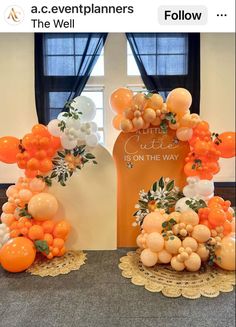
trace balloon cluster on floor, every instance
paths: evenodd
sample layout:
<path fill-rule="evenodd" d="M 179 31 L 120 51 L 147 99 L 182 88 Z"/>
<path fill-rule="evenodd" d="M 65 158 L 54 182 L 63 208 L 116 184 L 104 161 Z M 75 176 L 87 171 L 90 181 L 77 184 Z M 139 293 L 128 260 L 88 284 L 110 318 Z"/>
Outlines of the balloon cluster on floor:
<path fill-rule="evenodd" d="M 50 193 L 50 187 L 54 179 L 65 187 L 68 178 L 72 176 L 74 172 L 82 169 L 85 164 L 90 162 L 97 164 L 94 155 L 87 151 L 87 146 L 97 146 L 99 138 L 96 123 L 92 122 L 96 113 L 95 105 L 91 99 L 82 96 L 74 99 L 71 103 L 67 104 L 67 111 L 61 113 L 57 120 L 51 120 L 47 126 L 40 124 L 33 126 L 31 132 L 25 135 L 21 140 L 11 136 L 0 137 L 0 161 L 11 164 L 16 163 L 20 169 L 24 169 L 24 177 L 20 177 L 16 183 L 8 188 L 6 192 L 8 200 L 2 207 L 0 226 L 0 263 L 5 270 L 12 272 L 20 272 L 26 270 L 34 261 L 38 252 L 48 259 L 64 255 L 66 251 L 66 241 L 70 232 L 70 224 L 64 219 L 57 220 L 58 202 L 54 195 Z"/>
<path fill-rule="evenodd" d="M 213 176 L 220 171 L 219 158 L 231 158 L 235 156 L 235 132 L 225 132 L 220 134 L 211 132 L 208 122 L 202 120 L 199 115 L 190 113 L 192 97 L 188 90 L 181 88 L 176 88 L 169 93 L 165 103 L 160 94 L 146 93 L 138 93 L 134 95 L 132 91 L 126 88 L 119 88 L 113 92 L 110 98 L 110 104 L 113 111 L 117 113 L 113 121 L 113 127 L 125 133 L 134 133 L 142 129 L 153 128 L 159 128 L 160 132 L 167 133 L 169 129 L 176 130 L 176 142 L 188 142 L 190 150 L 185 160 L 183 172 L 187 178 L 187 185 L 183 188 L 183 196 L 169 178 L 162 178 L 153 184 L 152 188 L 148 191 L 141 190 L 139 194 L 139 203 L 134 207 L 138 210 L 134 213 L 135 219 L 134 226 L 140 225 L 141 233 L 137 239 L 137 244 L 141 249 L 140 259 L 144 265 L 151 267 L 157 264 L 170 264 L 174 270 L 181 271 L 185 269 L 196 272 L 205 262 L 211 265 L 216 264 L 225 270 L 235 270 L 235 224 L 234 211 L 230 206 L 230 202 L 214 195 L 214 189 Z"/>
<path fill-rule="evenodd" d="M 235 156 L 235 132 L 227 132 L 219 134 L 215 133 L 211 133 L 208 122 L 202 120 L 198 114 L 191 114 L 189 109 L 192 102 L 192 97 L 188 90 L 181 88 L 176 88 L 169 93 L 165 102 L 160 94 L 150 93 L 138 93 L 134 95 L 132 91 L 126 88 L 119 88 L 112 93 L 110 99 L 111 108 L 118 114 L 113 121 L 113 127 L 126 133 L 135 132 L 141 129 L 146 129 L 150 127 L 159 127 L 164 134 L 170 129 L 176 130 L 176 140 L 189 142 L 190 151 L 186 158 L 186 163 L 184 169 L 185 176 L 197 176 L 201 179 L 210 180 L 219 172 L 219 158 L 230 158 Z"/>

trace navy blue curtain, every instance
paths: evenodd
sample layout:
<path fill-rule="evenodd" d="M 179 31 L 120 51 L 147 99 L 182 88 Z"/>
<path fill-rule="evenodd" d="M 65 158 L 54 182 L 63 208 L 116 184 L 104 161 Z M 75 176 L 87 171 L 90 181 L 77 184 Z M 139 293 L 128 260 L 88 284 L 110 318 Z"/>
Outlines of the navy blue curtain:
<path fill-rule="evenodd" d="M 73 98 L 81 94 L 98 59 L 107 37 L 107 33 L 35 33 L 35 97 L 36 107 L 39 123 L 47 124 L 50 119 L 50 110 L 54 108 L 55 98 L 60 100 L 61 107 L 54 110 L 63 110 L 64 104 Z"/>
<path fill-rule="evenodd" d="M 166 97 L 169 91 L 177 87 L 183 87 L 189 90 L 193 97 L 193 101 L 190 110 L 195 113 L 199 113 L 200 95 L 200 33 L 126 33 L 127 38 L 144 83 L 148 91 L 153 92 L 157 92 Z"/>

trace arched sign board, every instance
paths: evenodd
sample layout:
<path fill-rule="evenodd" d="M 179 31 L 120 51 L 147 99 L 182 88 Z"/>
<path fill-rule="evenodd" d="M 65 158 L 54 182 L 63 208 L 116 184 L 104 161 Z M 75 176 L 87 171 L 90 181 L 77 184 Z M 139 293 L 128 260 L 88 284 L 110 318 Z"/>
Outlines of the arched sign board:
<path fill-rule="evenodd" d="M 174 179 L 176 185 L 182 188 L 186 182 L 186 178 L 183 171 L 185 157 L 189 151 L 189 146 L 187 142 L 182 142 L 177 139 L 175 131 L 171 130 L 164 134 L 159 127 L 136 131 L 135 133 L 120 133 L 117 139 L 114 147 L 113 154 L 116 163 L 117 171 L 117 212 L 118 234 L 118 247 L 129 247 L 136 246 L 136 238 L 139 232 L 139 227 L 133 227 L 132 224 L 135 220 L 133 215 L 136 210 L 135 205 L 138 201 L 140 190 L 149 190 L 153 183 L 162 176 Z"/>
<path fill-rule="evenodd" d="M 114 250 L 117 246 L 117 219 L 116 214 L 117 210 L 116 195 L 116 171 L 114 161 L 111 155 L 103 146 L 100 145 L 90 151 L 96 156 L 97 165 L 86 165 L 80 172 L 73 175 L 64 188 L 58 183 L 53 184 L 51 191 L 55 196 L 59 203 L 59 211 L 56 219 L 65 219 L 71 223 L 71 232 L 67 241 L 67 248 L 73 250 Z"/>

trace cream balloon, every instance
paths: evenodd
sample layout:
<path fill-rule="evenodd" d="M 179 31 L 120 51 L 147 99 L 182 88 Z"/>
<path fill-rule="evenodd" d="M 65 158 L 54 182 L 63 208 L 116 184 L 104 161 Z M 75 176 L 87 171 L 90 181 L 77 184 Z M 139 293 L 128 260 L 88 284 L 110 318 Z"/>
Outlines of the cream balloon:
<path fill-rule="evenodd" d="M 195 211 L 191 210 L 186 210 L 188 211 L 183 212 L 180 217 L 180 221 L 181 223 L 185 223 L 187 225 L 189 224 L 194 226 L 198 224 L 199 222 L 199 217 L 197 213 Z"/>
<path fill-rule="evenodd" d="M 167 219 L 168 221 L 172 219 L 175 220 L 176 223 L 179 223 L 181 215 L 181 213 L 176 211 L 173 212 L 169 214 Z"/>
<path fill-rule="evenodd" d="M 158 117 L 157 117 L 150 123 L 154 126 L 159 126 L 161 123 L 161 119 Z"/>
<path fill-rule="evenodd" d="M 139 234 L 137 237 L 136 242 L 138 247 L 142 249 L 146 248 L 145 247 L 146 241 L 144 236 L 142 235 L 144 234 Z"/>
<path fill-rule="evenodd" d="M 155 120 L 156 116 L 156 112 L 151 108 L 146 108 L 148 109 L 145 109 L 143 116 L 144 121 L 147 122 L 151 122 Z"/>
<path fill-rule="evenodd" d="M 144 219 L 143 224 L 142 226 L 145 231 L 145 232 L 149 233 L 156 232 L 161 233 L 163 229 L 162 225 L 165 220 L 165 218 L 158 212 L 150 212 Z"/>
<path fill-rule="evenodd" d="M 178 211 L 182 213 L 183 212 L 191 210 L 193 210 L 189 207 L 190 206 L 186 204 L 186 201 L 188 201 L 192 200 L 188 197 L 184 197 L 180 199 L 176 202 L 175 207 L 175 211 Z"/>
<path fill-rule="evenodd" d="M 216 249 L 215 254 L 216 254 L 216 258 L 215 263 L 223 269 L 232 271 L 235 270 L 235 247 L 236 245 L 235 240 L 236 234 L 234 233 L 233 233 L 223 238 L 221 241 L 220 247 Z"/>
<path fill-rule="evenodd" d="M 167 106 L 170 111 L 175 113 L 179 115 L 179 116 L 183 116 L 188 110 L 190 107 L 192 103 L 192 97 L 189 91 L 183 88 L 176 88 L 169 93 L 166 102 Z"/>
<path fill-rule="evenodd" d="M 195 254 L 194 252 L 190 254 L 187 260 L 184 261 L 184 264 L 187 270 L 193 272 L 198 271 L 200 269 L 201 265 L 201 260 L 200 256 L 196 253 Z"/>
<path fill-rule="evenodd" d="M 145 124 L 143 118 L 141 117 L 136 118 L 136 116 L 132 121 L 134 128 L 141 129 L 143 128 Z"/>
<path fill-rule="evenodd" d="M 153 233 L 148 234 L 146 241 L 147 247 L 153 252 L 157 252 L 161 251 L 164 247 L 164 239 L 162 235 L 160 233 L 156 232 L 151 232 Z"/>
<path fill-rule="evenodd" d="M 193 230 L 192 235 L 193 238 L 200 243 L 203 243 L 208 241 L 211 236 L 211 232 L 209 228 L 207 226 L 200 224 L 195 226 L 194 226 Z"/>
<path fill-rule="evenodd" d="M 150 249 L 145 249 L 141 252 L 140 259 L 141 261 L 145 266 L 150 267 L 154 266 L 157 262 L 158 261 L 158 257 L 157 253 L 152 252 Z"/>
<path fill-rule="evenodd" d="M 183 263 L 179 261 L 178 261 L 176 256 L 174 256 L 173 258 L 172 256 L 171 262 L 171 266 L 174 270 L 178 271 L 182 271 L 186 268 L 185 267 L 184 263 Z"/>
<path fill-rule="evenodd" d="M 179 250 L 179 249 L 181 246 L 181 240 L 176 236 L 170 236 L 165 242 L 165 247 L 166 251 L 172 254 L 177 254 Z"/>
<path fill-rule="evenodd" d="M 158 253 L 158 258 L 160 263 L 166 264 L 170 262 L 172 258 L 172 255 L 164 249 L 162 250 Z"/>
<path fill-rule="evenodd" d="M 190 247 L 192 250 L 193 251 L 195 252 L 196 251 L 198 247 L 198 243 L 197 242 L 194 238 L 190 237 L 186 237 L 182 242 L 182 246 L 185 248 Z"/>
<path fill-rule="evenodd" d="M 198 254 L 203 262 L 207 261 L 209 257 L 209 251 L 206 247 L 205 244 L 200 243 L 198 246 L 196 253 Z"/>
<path fill-rule="evenodd" d="M 120 127 L 123 132 L 129 132 L 133 129 L 133 125 L 131 121 L 128 119 L 122 119 L 120 123 Z"/>
<path fill-rule="evenodd" d="M 176 137 L 181 141 L 189 141 L 192 137 L 193 133 L 193 129 L 191 128 L 185 127 L 181 127 L 177 129 L 176 133 Z"/>
<path fill-rule="evenodd" d="M 50 219 L 57 213 L 58 207 L 58 203 L 56 199 L 52 194 L 46 193 L 38 193 L 32 197 L 28 204 L 28 210 L 32 217 L 38 220 L 42 221 Z"/>

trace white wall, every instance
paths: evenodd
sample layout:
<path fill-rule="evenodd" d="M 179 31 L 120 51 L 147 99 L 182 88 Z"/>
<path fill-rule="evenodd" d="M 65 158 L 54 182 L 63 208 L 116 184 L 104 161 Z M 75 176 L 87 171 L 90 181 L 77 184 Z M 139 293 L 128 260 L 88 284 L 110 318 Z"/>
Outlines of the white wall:
<path fill-rule="evenodd" d="M 31 127 L 37 122 L 34 100 L 34 62 L 33 49 L 34 45 L 33 40 L 33 34 L 15 34 L 8 33 L 4 34 L 0 34 L 0 117 L 0 137 L 10 135 L 21 138 L 25 133 L 30 132 Z M 16 178 L 20 174 L 20 170 L 14 165 L 7 165 L 0 162 L 0 183 L 5 183 L 14 182 Z"/>
<path fill-rule="evenodd" d="M 235 131 L 235 35 L 232 33 L 226 33 L 219 34 L 207 33 L 201 35 L 201 104 L 200 111 L 201 117 L 209 122 L 212 132 Z M 221 159 L 220 163 L 221 167 L 221 171 L 214 178 L 215 181 L 234 181 L 235 179 L 234 173 L 235 159 Z"/>
<path fill-rule="evenodd" d="M 28 132 L 33 125 L 37 122 L 34 100 L 34 69 L 33 46 L 33 34 L 0 34 L 0 94 L 1 98 L 0 121 L 0 136 L 11 135 L 21 137 Z M 234 91 L 235 87 L 234 74 L 235 70 L 234 63 L 234 57 L 235 53 L 234 44 L 234 34 L 201 34 L 201 117 L 210 122 L 212 131 L 218 132 L 234 130 L 234 101 L 235 95 Z M 106 145 L 111 150 L 112 146 L 117 134 L 110 123 L 113 115 L 109 108 L 109 95 L 115 88 L 129 84 L 135 84 L 140 79 L 136 77 L 127 77 L 126 63 L 125 59 L 126 49 L 126 42 L 125 35 L 117 33 L 108 35 L 105 52 L 105 57 L 109 63 L 105 72 L 104 82 L 106 86 L 104 92 L 104 103 L 105 113 L 104 117 L 105 127 L 105 135 L 107 139 Z M 221 181 L 234 181 L 234 159 L 224 159 L 221 163 L 221 171 L 214 180 Z M 20 173 L 14 165 L 5 165 L 0 163 L 0 183 L 4 183 L 13 182 Z"/>

